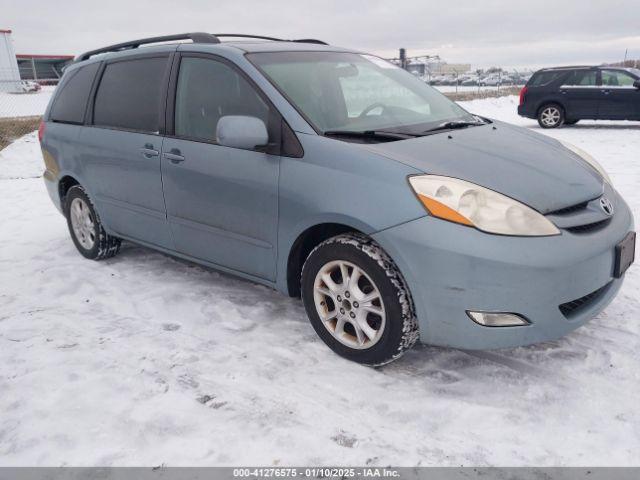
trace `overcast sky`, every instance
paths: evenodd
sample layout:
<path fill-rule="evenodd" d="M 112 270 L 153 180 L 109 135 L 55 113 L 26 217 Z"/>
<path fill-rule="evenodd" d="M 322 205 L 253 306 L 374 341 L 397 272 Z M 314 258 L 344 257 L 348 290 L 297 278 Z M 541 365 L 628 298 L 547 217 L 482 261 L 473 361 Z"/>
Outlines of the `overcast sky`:
<path fill-rule="evenodd" d="M 105 45 L 148 36 L 193 31 L 248 33 L 288 38 L 316 37 L 337 45 L 355 48 L 395 58 L 399 47 L 406 47 L 409 55 L 436 53 L 450 63 L 464 62 L 477 66 L 546 66 L 571 63 L 599 63 L 623 60 L 626 48 L 630 58 L 640 58 L 640 0 L 490 0 L 472 1 L 390 0 L 330 0 L 316 1 L 294 0 L 83 0 L 3 0 L 0 10 L 0 29 L 12 29 L 16 53 L 43 54 L 75 54 Z"/>

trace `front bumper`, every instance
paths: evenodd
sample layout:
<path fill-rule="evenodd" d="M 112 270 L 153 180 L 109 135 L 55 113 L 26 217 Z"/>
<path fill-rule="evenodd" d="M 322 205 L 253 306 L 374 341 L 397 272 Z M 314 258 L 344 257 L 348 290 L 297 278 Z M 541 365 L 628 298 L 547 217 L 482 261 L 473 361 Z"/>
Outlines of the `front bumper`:
<path fill-rule="evenodd" d="M 379 232 L 373 236 L 395 261 L 405 277 L 413 296 L 422 343 L 467 349 L 487 349 L 520 346 L 556 339 L 584 324 L 605 308 L 618 292 L 623 280 L 613 278 L 615 247 L 633 227 L 633 217 L 628 207 L 619 195 L 615 194 L 615 215 L 605 229 L 580 235 L 563 230 L 561 235 L 550 237 L 515 237 L 486 234 L 477 230 L 428 216 Z M 521 314 L 530 321 L 531 325 L 512 327 L 487 327 L 476 324 L 466 314 L 467 310 L 490 312 L 509 312 Z M 560 310 L 559 306 L 597 292 L 567 317 Z"/>

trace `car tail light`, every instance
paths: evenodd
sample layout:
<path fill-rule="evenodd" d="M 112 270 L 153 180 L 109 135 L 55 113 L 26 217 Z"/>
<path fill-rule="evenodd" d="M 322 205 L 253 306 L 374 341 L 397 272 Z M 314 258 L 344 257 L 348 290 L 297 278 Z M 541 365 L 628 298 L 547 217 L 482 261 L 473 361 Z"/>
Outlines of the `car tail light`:
<path fill-rule="evenodd" d="M 525 96 L 528 90 L 529 89 L 525 86 L 521 89 L 519 97 L 519 105 L 521 106 L 524 104 Z"/>
<path fill-rule="evenodd" d="M 38 130 L 38 138 L 40 143 L 42 143 L 42 141 L 45 131 L 45 125 L 46 125 L 44 121 L 41 121 Z"/>

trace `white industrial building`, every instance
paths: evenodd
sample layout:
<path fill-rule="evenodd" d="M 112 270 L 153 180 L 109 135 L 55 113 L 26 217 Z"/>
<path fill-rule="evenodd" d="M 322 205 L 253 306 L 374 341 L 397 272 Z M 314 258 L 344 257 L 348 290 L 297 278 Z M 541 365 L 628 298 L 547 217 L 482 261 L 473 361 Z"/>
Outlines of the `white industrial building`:
<path fill-rule="evenodd" d="M 7 92 L 11 92 L 18 91 L 20 87 L 20 74 L 16 57 L 13 47 L 11 36 L 11 30 L 0 30 L 0 91 Z"/>

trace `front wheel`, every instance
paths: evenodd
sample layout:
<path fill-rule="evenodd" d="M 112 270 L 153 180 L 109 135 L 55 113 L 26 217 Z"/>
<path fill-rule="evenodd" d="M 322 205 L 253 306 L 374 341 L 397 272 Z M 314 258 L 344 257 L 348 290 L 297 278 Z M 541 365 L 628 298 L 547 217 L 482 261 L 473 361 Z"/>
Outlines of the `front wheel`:
<path fill-rule="evenodd" d="M 540 108 L 538 115 L 538 122 L 540 126 L 545 129 L 554 128 L 561 126 L 565 121 L 563 108 L 556 104 L 549 104 Z"/>
<path fill-rule="evenodd" d="M 302 296 L 306 311 L 313 327 L 322 340 L 335 352 L 349 360 L 372 366 L 379 366 L 397 359 L 417 341 L 418 329 L 410 293 L 404 279 L 396 266 L 380 246 L 366 236 L 354 233 L 336 236 L 323 242 L 312 251 L 304 264 L 302 274 Z"/>

